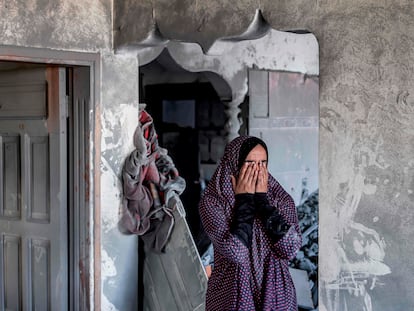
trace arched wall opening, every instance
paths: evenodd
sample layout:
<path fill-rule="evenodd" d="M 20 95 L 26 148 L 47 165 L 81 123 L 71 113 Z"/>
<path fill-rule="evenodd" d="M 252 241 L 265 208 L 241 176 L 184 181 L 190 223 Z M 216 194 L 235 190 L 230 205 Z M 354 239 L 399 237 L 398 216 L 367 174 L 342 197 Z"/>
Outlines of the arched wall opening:
<path fill-rule="evenodd" d="M 208 249 L 209 241 L 202 230 L 198 210 L 198 205 L 201 195 L 223 154 L 226 141 L 226 135 L 225 124 L 226 120 L 225 109 L 225 102 L 231 98 L 231 89 L 225 80 L 215 73 L 211 72 L 190 72 L 178 66 L 166 48 L 156 59 L 145 65 L 140 67 L 140 101 L 145 104 L 145 109 L 153 118 L 158 137 L 159 144 L 167 150 L 180 174 L 186 180 L 186 188 L 180 197 L 183 203 L 186 213 L 186 218 L 200 256 Z"/>
<path fill-rule="evenodd" d="M 192 199 L 183 199 L 190 228 L 197 245 L 198 226 L 197 221 L 197 204 L 202 188 L 215 168 L 226 143 L 241 134 L 255 135 L 262 138 L 267 144 L 270 152 L 269 171 L 295 200 L 304 241 L 303 246 L 296 259 L 292 261 L 293 275 L 299 294 L 298 299 L 300 307 L 309 310 L 317 307 L 318 301 L 317 277 L 318 247 L 318 187 L 319 87 L 319 53 L 316 38 L 310 33 L 280 32 L 267 27 L 264 31 L 253 31 L 248 35 L 216 41 L 206 53 L 198 44 L 164 39 L 155 27 L 147 42 L 138 51 L 141 91 L 140 97 L 146 110 L 153 114 L 155 126 L 160 133 L 161 143 L 171 152 L 179 170 L 185 172 L 189 163 L 195 163 L 186 181 L 189 187 L 187 195 Z M 193 160 L 185 161 L 180 169 L 183 154 L 174 156 L 182 145 L 196 147 L 192 152 L 189 147 L 186 151 L 193 153 Z M 179 141 L 186 136 L 178 132 L 187 128 L 187 141 Z M 198 128 L 198 124 L 207 124 L 207 129 Z M 215 104 L 204 106 L 211 99 Z M 200 257 L 204 250 L 198 247 Z"/>

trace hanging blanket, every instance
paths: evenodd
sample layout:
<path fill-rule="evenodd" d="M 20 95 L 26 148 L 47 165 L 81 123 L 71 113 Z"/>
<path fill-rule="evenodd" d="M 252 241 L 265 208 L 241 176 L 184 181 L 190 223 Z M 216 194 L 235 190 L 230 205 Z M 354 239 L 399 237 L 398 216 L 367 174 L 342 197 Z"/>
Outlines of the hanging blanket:
<path fill-rule="evenodd" d="M 174 226 L 173 210 L 178 208 L 181 216 L 185 216 L 179 196 L 185 189 L 185 180 L 178 173 L 171 158 L 167 153 L 166 149 L 159 147 L 157 137 L 152 118 L 144 109 L 140 114 L 139 123 L 134 134 L 134 141 L 135 149 L 125 161 L 122 172 L 124 197 L 123 212 L 121 219 L 121 224 L 127 231 L 141 236 L 147 246 L 157 252 L 163 252 Z"/>

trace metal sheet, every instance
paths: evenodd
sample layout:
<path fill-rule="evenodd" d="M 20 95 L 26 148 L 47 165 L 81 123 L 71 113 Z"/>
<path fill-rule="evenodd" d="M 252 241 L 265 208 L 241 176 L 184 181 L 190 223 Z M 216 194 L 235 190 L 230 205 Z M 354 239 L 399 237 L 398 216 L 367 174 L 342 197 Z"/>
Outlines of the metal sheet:
<path fill-rule="evenodd" d="M 207 286 L 207 278 L 193 239 L 186 221 L 176 209 L 174 215 L 176 222 L 170 240 L 167 245 L 164 253 L 160 254 L 155 253 L 144 247 L 145 252 L 143 275 L 143 309 L 146 311 L 195 311 L 193 310 L 201 311 L 205 309 L 205 294 Z"/>

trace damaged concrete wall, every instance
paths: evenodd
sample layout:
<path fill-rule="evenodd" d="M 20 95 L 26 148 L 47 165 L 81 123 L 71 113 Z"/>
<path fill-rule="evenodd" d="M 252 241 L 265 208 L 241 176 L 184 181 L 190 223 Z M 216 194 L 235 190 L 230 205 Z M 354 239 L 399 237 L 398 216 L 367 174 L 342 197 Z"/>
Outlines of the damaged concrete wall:
<path fill-rule="evenodd" d="M 96 203 L 94 207 L 101 219 L 95 219 L 95 225 L 99 223 L 100 237 L 91 235 L 91 241 L 98 239 L 95 245 L 90 244 L 91 254 L 101 254 L 101 260 L 94 267 L 100 267 L 101 284 L 94 284 L 99 296 L 94 298 L 93 288 L 83 290 L 91 293 L 90 301 L 97 303 L 94 310 L 137 310 L 137 296 L 136 291 L 138 275 L 137 266 L 137 236 L 125 236 L 120 233 L 117 222 L 122 201 L 122 192 L 120 171 L 124 160 L 133 148 L 132 137 L 137 124 L 138 112 L 138 65 L 136 57 L 114 55 L 112 51 L 112 0 L 77 1 L 73 0 L 43 1 L 39 0 L 17 1 L 0 0 L 0 45 L 13 47 L 46 48 L 44 58 L 52 57 L 54 50 L 100 53 L 99 65 L 101 76 L 95 77 L 99 82 L 100 86 L 99 94 L 100 102 L 96 102 L 94 119 L 95 127 L 91 133 L 91 137 L 101 137 L 101 141 L 96 141 L 89 159 L 95 163 L 100 163 L 99 167 L 93 168 L 99 171 L 100 180 L 93 180 Z M 92 285 L 95 275 L 89 275 Z M 93 158 L 96 154 L 100 157 L 97 161 Z M 90 267 L 94 266 L 92 257 Z"/>
<path fill-rule="evenodd" d="M 270 0 L 232 2 L 215 0 L 201 2 L 188 0 L 118 1 L 114 2 L 115 17 L 114 32 L 116 46 L 143 40 L 152 26 L 154 16 L 163 34 L 168 38 L 199 42 L 206 52 L 217 37 L 238 35 L 245 31 L 258 7 L 262 9 L 265 18 L 276 30 L 309 29 L 318 39 L 320 50 L 320 249 L 321 310 L 411 310 L 414 306 L 414 281 L 409 272 L 414 270 L 412 240 L 414 236 L 413 204 L 414 200 L 414 162 L 411 156 L 414 152 L 414 100 L 412 95 L 414 54 L 414 6 L 410 0 L 389 1 L 385 0 L 335 1 L 282 0 L 277 2 Z M 116 110 L 119 94 L 122 101 L 121 110 L 134 110 L 136 105 L 128 100 L 138 99 L 132 88 L 136 83 L 133 72 L 126 70 L 131 79 L 111 80 L 113 66 L 118 75 L 126 68 L 138 66 L 133 57 L 129 61 L 112 54 L 112 1 L 96 0 L 85 3 L 74 0 L 13 2 L 0 0 L 0 44 L 23 47 L 38 47 L 74 51 L 102 52 L 102 85 L 99 122 L 106 133 L 113 126 L 115 135 L 102 144 L 101 173 L 102 201 L 108 200 L 102 211 L 102 259 L 102 273 L 103 285 L 102 304 L 113 310 L 128 310 L 122 305 L 132 298 L 121 284 L 128 286 L 128 280 L 123 279 L 127 263 L 121 254 L 135 254 L 134 240 L 113 234 L 115 223 L 104 219 L 106 212 L 111 218 L 121 203 L 119 197 L 109 204 L 116 195 L 114 189 L 118 187 L 119 160 L 127 156 L 126 148 L 108 148 L 118 136 L 125 142 L 124 146 L 131 146 L 130 137 L 134 129 L 131 119 L 121 128 L 115 116 L 124 114 Z M 131 265 L 128 276 L 134 277 L 135 268 Z M 112 292 L 115 288 L 123 300 L 114 297 Z M 103 189 L 112 189 L 106 198 Z M 120 93 L 124 88 L 129 95 Z"/>
<path fill-rule="evenodd" d="M 245 31 L 253 18 L 257 8 L 258 2 L 254 0 L 246 0 L 234 2 L 224 1 L 203 1 L 181 0 L 172 1 L 164 0 L 154 1 L 146 0 L 137 2 L 132 0 L 123 1 L 121 0 L 114 0 L 114 37 L 116 46 L 121 46 L 133 42 L 138 43 L 145 39 L 154 22 L 156 21 L 162 34 L 167 38 L 172 39 L 198 43 L 206 50 L 214 43 L 215 39 L 239 34 Z M 137 20 L 141 21 L 139 23 L 133 22 Z"/>
<path fill-rule="evenodd" d="M 414 164 L 412 157 L 414 150 L 414 99 L 412 95 L 414 54 L 414 4 L 408 0 L 321 1 L 287 0 L 275 2 L 270 0 L 229 2 L 216 0 L 205 2 L 185 0 L 170 1 L 160 0 L 140 3 L 130 1 L 127 5 L 133 14 L 123 14 L 121 1 L 115 1 L 115 48 L 139 42 L 145 38 L 155 20 L 165 38 L 199 42 L 207 52 L 216 38 L 239 35 L 244 32 L 257 7 L 262 9 L 264 17 L 275 30 L 308 29 L 318 38 L 320 50 L 320 284 L 321 310 L 411 310 L 414 306 L 414 280 L 408 272 L 414 270 L 414 251 L 410 242 L 414 237 Z M 142 28 L 130 30 L 117 26 L 134 24 L 134 20 L 143 21 Z"/>
<path fill-rule="evenodd" d="M 125 159 L 134 148 L 133 143 L 133 136 L 138 120 L 138 65 L 136 57 L 124 56 L 116 56 L 110 53 L 102 55 L 102 109 L 101 113 L 102 121 L 101 154 L 101 206 L 102 262 L 101 266 L 102 298 L 101 310 L 137 310 L 138 302 L 137 290 L 138 278 L 138 266 L 137 235 L 125 235 L 118 224 L 122 201 L 122 192 L 121 171 Z"/>
<path fill-rule="evenodd" d="M 310 30 L 317 36 L 320 46 L 320 233 L 320 290 L 321 310 L 409 310 L 414 308 L 414 280 L 406 271 L 412 271 L 414 250 L 410 245 L 414 235 L 414 215 L 412 211 L 414 206 L 414 163 L 412 159 L 414 148 L 414 99 L 407 95 L 413 92 L 413 53 L 414 39 L 410 34 L 413 30 L 414 7 L 410 1 L 389 2 L 385 1 L 344 1 L 308 3 L 295 1 L 264 14 L 276 28 L 302 27 Z"/>

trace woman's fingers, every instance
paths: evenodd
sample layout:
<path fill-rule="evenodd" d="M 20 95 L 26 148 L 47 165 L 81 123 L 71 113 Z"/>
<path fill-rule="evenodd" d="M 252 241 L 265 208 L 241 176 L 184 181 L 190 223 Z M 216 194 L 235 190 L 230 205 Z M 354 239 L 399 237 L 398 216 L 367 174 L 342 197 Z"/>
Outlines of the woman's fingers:
<path fill-rule="evenodd" d="M 258 176 L 256 185 L 255 192 L 267 192 L 268 182 L 268 172 L 266 167 L 264 166 L 260 166 Z"/>
<path fill-rule="evenodd" d="M 263 192 L 267 192 L 268 188 L 268 171 L 266 165 L 262 163 L 257 164 L 256 162 L 245 162 L 240 170 L 239 175 L 237 179 L 232 176 L 232 183 L 235 193 L 246 193 Z"/>
<path fill-rule="evenodd" d="M 237 180 L 237 184 L 235 186 L 235 193 L 254 193 L 256 185 L 258 172 L 258 169 L 255 164 L 256 163 L 246 162 L 242 167 L 240 171 L 239 176 Z"/>
<path fill-rule="evenodd" d="M 249 168 L 249 163 L 247 162 L 245 162 L 242 166 L 239 173 L 239 178 L 237 179 L 241 180 L 244 179 L 248 168 Z"/>
<path fill-rule="evenodd" d="M 251 169 L 249 178 L 249 182 L 254 185 L 256 184 L 258 175 L 258 168 L 254 162 L 251 166 L 252 166 Z"/>
<path fill-rule="evenodd" d="M 248 189 L 248 192 L 253 193 L 254 193 L 255 189 L 255 186 L 257 181 L 258 171 L 257 167 L 255 163 L 250 163 L 246 173 L 246 185 Z"/>

